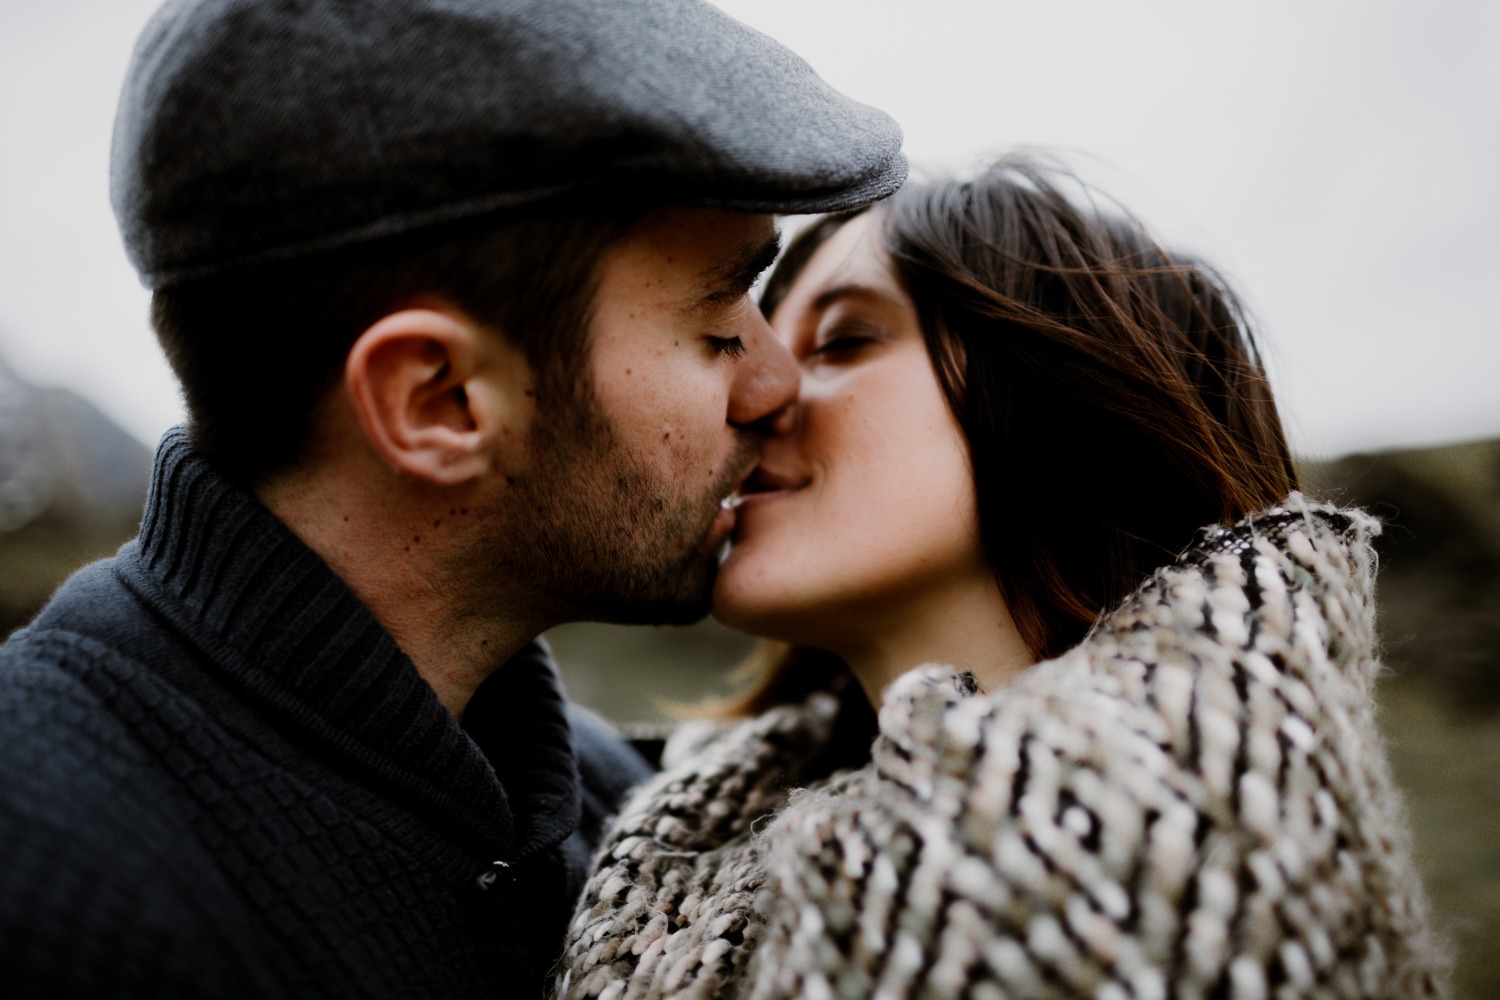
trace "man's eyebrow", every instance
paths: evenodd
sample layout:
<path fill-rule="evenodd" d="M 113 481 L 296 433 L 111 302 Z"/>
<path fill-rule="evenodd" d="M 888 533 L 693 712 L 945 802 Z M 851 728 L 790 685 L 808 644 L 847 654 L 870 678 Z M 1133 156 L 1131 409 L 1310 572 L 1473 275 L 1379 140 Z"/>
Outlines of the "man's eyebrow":
<path fill-rule="evenodd" d="M 704 300 L 715 303 L 733 301 L 748 293 L 760 276 L 774 264 L 781 251 L 781 235 L 779 230 L 762 242 L 744 247 L 730 258 L 715 265 L 704 272 L 703 281 L 708 292 Z"/>

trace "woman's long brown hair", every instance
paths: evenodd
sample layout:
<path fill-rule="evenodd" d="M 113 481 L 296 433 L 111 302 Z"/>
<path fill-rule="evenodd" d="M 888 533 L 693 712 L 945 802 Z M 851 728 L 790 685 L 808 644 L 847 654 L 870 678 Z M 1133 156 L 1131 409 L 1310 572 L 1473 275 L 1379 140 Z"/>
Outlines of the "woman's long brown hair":
<path fill-rule="evenodd" d="M 1099 207 L 1100 197 L 1070 175 L 1024 155 L 1003 157 L 974 179 L 909 186 L 877 208 L 885 249 L 916 308 L 940 385 L 968 443 L 984 551 L 1021 636 L 1037 659 L 1054 657 L 1079 641 L 1097 618 L 1188 545 L 1198 527 L 1229 522 L 1280 500 L 1297 487 L 1297 475 L 1245 309 L 1219 273 L 1204 262 L 1161 248 L 1132 216 Z M 831 684 L 838 673 L 825 660 L 792 651 L 775 655 L 745 696 L 730 704 L 733 714 L 754 712 Z M 771 316 L 812 254 L 851 216 L 824 219 L 799 235 L 767 284 L 761 307 Z"/>

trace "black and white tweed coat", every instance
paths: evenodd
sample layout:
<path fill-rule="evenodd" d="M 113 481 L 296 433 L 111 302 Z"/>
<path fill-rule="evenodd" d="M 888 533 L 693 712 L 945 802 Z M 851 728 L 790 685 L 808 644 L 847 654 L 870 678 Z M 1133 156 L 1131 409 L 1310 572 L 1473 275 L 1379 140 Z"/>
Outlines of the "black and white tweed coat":
<path fill-rule="evenodd" d="M 1158 572 L 1075 649 L 989 694 L 971 694 L 950 669 L 924 666 L 888 690 L 870 765 L 807 784 L 800 770 L 829 736 L 834 698 L 822 695 L 734 726 L 678 734 L 666 770 L 638 793 L 615 823 L 573 921 L 556 988 L 562 997 L 1237 997 L 1430 997 L 1445 992 L 1446 954 L 1431 929 L 1399 802 L 1374 722 L 1373 520 L 1359 512 L 1314 505 L 1295 496 L 1227 531 L 1211 528 L 1171 566 Z"/>

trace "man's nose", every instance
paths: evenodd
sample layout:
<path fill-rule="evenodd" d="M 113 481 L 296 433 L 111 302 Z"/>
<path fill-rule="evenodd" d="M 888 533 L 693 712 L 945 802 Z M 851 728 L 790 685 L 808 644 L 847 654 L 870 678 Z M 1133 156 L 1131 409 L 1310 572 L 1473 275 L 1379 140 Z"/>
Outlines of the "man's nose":
<path fill-rule="evenodd" d="M 757 309 L 753 311 L 741 336 L 746 348 L 746 355 L 738 362 L 728 410 L 728 419 L 731 424 L 744 427 L 761 424 L 767 425 L 790 406 L 796 400 L 800 386 L 800 370 L 787 347 L 775 335 L 770 326 Z"/>

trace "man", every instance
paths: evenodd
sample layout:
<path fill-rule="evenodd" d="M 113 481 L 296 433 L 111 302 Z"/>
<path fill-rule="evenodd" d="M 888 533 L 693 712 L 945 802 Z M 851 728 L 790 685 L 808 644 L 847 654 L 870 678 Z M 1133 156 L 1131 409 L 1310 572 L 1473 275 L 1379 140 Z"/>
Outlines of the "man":
<path fill-rule="evenodd" d="M 8 996 L 521 996 L 541 993 L 598 828 L 645 766 L 600 725 L 566 706 L 538 632 L 566 620 L 689 621 L 705 612 L 718 546 L 734 523 L 725 501 L 754 463 L 758 430 L 794 397 L 798 376 L 746 295 L 777 249 L 771 213 L 839 210 L 890 194 L 905 176 L 898 131 L 888 119 L 833 92 L 789 52 L 695 0 L 188 0 L 166 5 L 141 37 L 116 120 L 112 194 L 128 251 L 153 295 L 153 323 L 182 383 L 191 425 L 162 442 L 139 539 L 74 578 L 0 652 L 0 941 Z"/>

